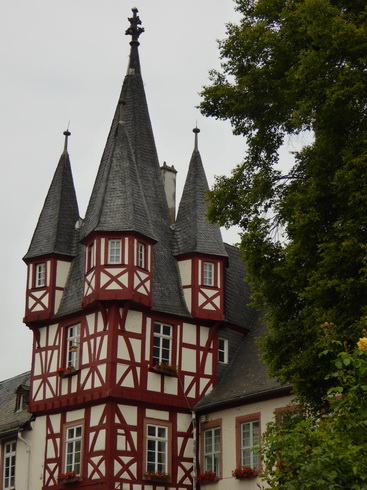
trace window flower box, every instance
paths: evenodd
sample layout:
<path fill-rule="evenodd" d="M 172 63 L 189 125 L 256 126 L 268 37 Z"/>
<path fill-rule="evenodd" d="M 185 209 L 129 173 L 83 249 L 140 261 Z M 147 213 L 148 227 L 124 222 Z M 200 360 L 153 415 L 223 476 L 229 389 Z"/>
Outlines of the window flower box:
<path fill-rule="evenodd" d="M 166 375 L 171 376 L 175 376 L 178 374 L 178 370 L 177 366 L 171 365 L 167 363 L 162 362 L 158 364 L 155 364 L 153 368 L 155 372 Z"/>
<path fill-rule="evenodd" d="M 149 481 L 165 482 L 169 482 L 170 478 L 170 474 L 169 473 L 157 471 L 157 472 L 152 471 L 148 471 L 143 475 L 143 479 Z"/>
<path fill-rule="evenodd" d="M 76 371 L 75 367 L 71 365 L 70 365 L 66 367 L 61 367 L 57 369 L 57 373 L 59 376 L 60 377 L 65 377 L 74 374 Z"/>
<path fill-rule="evenodd" d="M 73 484 L 82 481 L 81 477 L 77 475 L 75 471 L 71 471 L 71 472 L 62 473 L 58 475 L 58 483 L 64 485 Z"/>
<path fill-rule="evenodd" d="M 198 483 L 202 484 L 213 483 L 218 481 L 219 479 L 215 473 L 214 474 L 213 470 L 209 470 L 197 475 L 196 480 Z"/>
<path fill-rule="evenodd" d="M 252 468 L 248 466 L 241 466 L 236 468 L 236 469 L 232 471 L 232 476 L 239 480 L 242 480 L 256 478 L 259 474 L 256 468 Z"/>

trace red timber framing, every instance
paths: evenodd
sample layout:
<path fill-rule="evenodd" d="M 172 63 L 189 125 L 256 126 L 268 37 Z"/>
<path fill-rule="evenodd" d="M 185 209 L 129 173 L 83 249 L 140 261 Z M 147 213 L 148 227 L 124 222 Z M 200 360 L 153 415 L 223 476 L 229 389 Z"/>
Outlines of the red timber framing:
<path fill-rule="evenodd" d="M 208 255 L 188 254 L 180 256 L 179 260 L 191 261 L 191 283 L 182 285 L 184 290 L 188 290 L 191 298 L 191 312 L 194 317 L 211 320 L 220 321 L 224 321 L 224 270 L 225 258 Z M 204 277 L 204 263 L 213 264 L 212 279 L 212 285 L 205 284 Z"/>
<path fill-rule="evenodd" d="M 58 476 L 66 471 L 65 456 L 66 429 L 75 426 L 82 426 L 81 463 L 78 488 L 91 488 L 92 484 L 103 490 L 114 489 L 116 484 L 124 484 L 123 489 L 134 484 L 134 488 L 150 488 L 151 483 L 145 480 L 147 447 L 146 446 L 146 431 L 147 423 L 168 428 L 167 469 L 171 477 L 170 489 L 192 489 L 193 456 L 192 451 L 192 420 L 191 413 L 152 409 L 147 406 L 128 405 L 115 401 L 110 401 L 105 404 L 88 406 L 80 410 L 47 415 L 45 420 L 46 432 L 45 463 L 42 490 L 64 488 L 58 480 Z"/>
<path fill-rule="evenodd" d="M 38 322 L 46 320 L 53 316 L 58 306 L 57 301 L 57 297 L 61 297 L 65 284 L 66 274 L 64 279 L 58 278 L 57 275 L 58 266 L 64 265 L 69 266 L 71 259 L 63 256 L 52 255 L 39 258 L 27 262 L 27 279 L 25 315 L 23 321 L 26 323 Z M 37 266 L 44 264 L 44 282 L 37 281 Z"/>
<path fill-rule="evenodd" d="M 114 234 L 92 234 L 85 242 L 86 252 L 86 263 L 83 306 L 87 306 L 95 301 L 116 300 L 129 300 L 150 307 L 152 303 L 152 248 L 154 244 L 153 240 L 141 236 L 137 234 Z M 121 262 L 117 264 L 115 255 L 113 261 L 109 255 L 109 244 L 111 240 L 121 240 L 120 254 Z"/>
<path fill-rule="evenodd" d="M 80 406 L 91 401 L 104 400 L 108 397 L 119 399 L 132 399 L 139 403 L 143 402 L 179 408 L 193 407 L 197 401 L 215 386 L 217 366 L 217 323 L 211 326 L 198 323 L 187 323 L 167 315 L 154 315 L 134 309 L 130 303 L 119 305 L 114 301 L 109 304 L 97 302 L 88 313 L 64 320 L 57 324 L 35 328 L 30 409 L 33 413 L 43 413 L 63 407 Z M 153 361 L 154 327 L 156 323 L 171 325 L 170 364 L 177 367 L 177 372 L 172 376 L 156 372 Z M 69 352 L 68 329 L 72 326 L 80 326 L 80 336 L 75 347 L 78 351 L 79 364 L 74 371 L 60 374 L 59 371 L 68 367 Z"/>

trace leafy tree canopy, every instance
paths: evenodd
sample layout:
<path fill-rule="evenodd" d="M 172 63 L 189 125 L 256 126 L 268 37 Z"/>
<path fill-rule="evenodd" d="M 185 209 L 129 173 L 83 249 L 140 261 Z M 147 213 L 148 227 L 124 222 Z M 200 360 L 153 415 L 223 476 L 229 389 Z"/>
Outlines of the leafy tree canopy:
<path fill-rule="evenodd" d="M 367 474 L 365 462 L 367 455 L 367 387 L 366 383 L 367 367 L 367 337 L 362 337 L 355 348 L 350 348 L 347 344 L 337 341 L 331 341 L 329 349 L 325 349 L 321 355 L 336 355 L 331 364 L 331 373 L 329 377 L 333 385 L 329 390 L 328 402 L 333 413 L 326 413 L 317 418 L 308 416 L 303 413 L 291 410 L 283 412 L 277 421 L 268 426 L 261 443 L 262 450 L 266 463 L 262 478 L 269 483 L 271 488 L 280 488 L 284 490 L 325 489 L 331 490 L 346 489 L 367 490 Z"/>
<path fill-rule="evenodd" d="M 237 223 L 243 230 L 241 244 L 256 302 L 265 308 L 269 331 L 263 342 L 264 356 L 272 374 L 285 382 L 292 382 L 301 400 L 317 406 L 330 386 L 324 375 L 329 371 L 329 358 L 317 356 L 324 342 L 320 323 L 334 321 L 339 325 L 335 335 L 341 340 L 353 340 L 357 331 L 366 323 L 367 305 L 367 8 L 365 0 L 236 0 L 237 8 L 242 15 L 239 25 L 227 25 L 227 38 L 220 42 L 221 70 L 211 72 L 209 85 L 203 88 L 201 110 L 206 115 L 231 121 L 234 133 L 247 137 L 248 152 L 243 162 L 234 169 L 230 177 L 219 177 L 209 196 L 209 219 L 227 227 Z M 302 134 L 307 130 L 312 136 L 312 141 L 294 153 L 295 163 L 286 175 L 279 166 L 279 149 L 289 136 Z"/>

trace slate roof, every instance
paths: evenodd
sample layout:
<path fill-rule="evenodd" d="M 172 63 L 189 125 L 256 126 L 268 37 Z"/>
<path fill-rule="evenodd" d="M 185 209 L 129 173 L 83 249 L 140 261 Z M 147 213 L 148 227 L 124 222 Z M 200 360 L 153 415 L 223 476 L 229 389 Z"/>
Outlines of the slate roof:
<path fill-rule="evenodd" d="M 195 148 L 192 155 L 186 180 L 179 207 L 175 226 L 177 245 L 176 254 L 179 255 L 193 252 L 227 257 L 227 253 L 224 246 L 219 226 L 208 222 L 206 218 L 207 205 L 206 198 L 206 194 L 209 189 L 199 150 Z"/>
<path fill-rule="evenodd" d="M 143 81 L 141 75 L 138 48 L 139 43 L 132 41 L 129 67 L 125 78 L 88 207 L 80 238 L 83 239 L 93 231 L 106 230 L 136 231 L 156 240 L 153 250 L 153 268 L 152 301 L 154 310 L 190 317 L 184 298 L 180 282 L 178 266 L 172 254 L 173 240 L 173 232 L 170 227 L 169 213 L 146 99 Z M 83 281 L 75 276 L 83 270 L 82 265 L 84 258 L 79 255 L 72 265 L 58 314 L 64 314 L 75 311 L 81 303 L 83 290 Z M 127 176 L 133 188 L 129 189 L 129 182 L 123 182 Z"/>
<path fill-rule="evenodd" d="M 75 225 L 79 217 L 78 207 L 73 180 L 68 152 L 65 149 L 62 154 L 57 167 L 40 215 L 29 249 L 23 260 L 30 259 L 53 253 L 69 256 L 75 256 L 77 244 L 76 238 Z"/>
<path fill-rule="evenodd" d="M 109 159 L 103 159 L 96 181 L 91 198 L 91 204 L 86 215 L 84 236 L 93 231 L 120 231 L 124 232 L 135 231 L 151 238 L 155 238 L 140 178 L 125 125 L 120 114 L 120 119 L 115 128 L 113 149 Z M 120 104 L 120 111 L 123 105 Z"/>
<path fill-rule="evenodd" d="M 32 415 L 25 409 L 15 412 L 16 402 L 16 392 L 19 386 L 29 387 L 30 375 L 30 371 L 0 382 L 0 436 L 8 433 L 12 431 L 16 431 L 32 419 Z"/>
<path fill-rule="evenodd" d="M 228 266 L 224 271 L 224 297 L 225 299 L 224 310 L 226 321 L 238 325 L 244 326 L 249 330 L 251 330 L 253 323 L 257 321 L 258 314 L 255 309 L 249 306 L 251 301 L 250 296 L 251 293 L 249 285 L 245 279 L 246 274 L 244 262 L 241 259 L 241 255 L 237 247 L 228 244 L 224 244 L 225 249 L 228 257 Z"/>
<path fill-rule="evenodd" d="M 264 335 L 266 328 L 259 315 L 256 320 L 252 325 L 252 330 L 243 339 L 236 354 L 216 387 L 207 395 L 200 400 L 195 408 L 198 411 L 206 411 L 224 407 L 230 404 L 242 403 L 253 398 L 262 396 L 269 399 L 272 396 L 290 394 L 291 390 L 291 386 L 280 385 L 275 379 L 268 376 L 266 366 L 261 359 L 256 341 L 256 339 Z"/>

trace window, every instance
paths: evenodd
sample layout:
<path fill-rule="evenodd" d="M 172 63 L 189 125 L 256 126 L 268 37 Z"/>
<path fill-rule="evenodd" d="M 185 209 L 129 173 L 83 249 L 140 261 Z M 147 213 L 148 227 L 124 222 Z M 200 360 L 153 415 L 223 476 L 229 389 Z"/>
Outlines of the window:
<path fill-rule="evenodd" d="M 220 338 L 218 340 L 218 362 L 226 364 L 227 362 L 228 364 L 228 339 Z"/>
<path fill-rule="evenodd" d="M 111 264 L 120 264 L 121 262 L 121 239 L 109 239 L 108 242 L 108 263 Z"/>
<path fill-rule="evenodd" d="M 28 406 L 29 398 L 29 388 L 22 385 L 20 386 L 19 386 L 16 392 L 16 397 L 15 412 L 21 411 L 27 407 Z"/>
<path fill-rule="evenodd" d="M 204 262 L 203 267 L 203 284 L 207 286 L 214 286 L 214 263 L 212 262 Z"/>
<path fill-rule="evenodd" d="M 138 242 L 137 255 L 137 263 L 138 267 L 142 268 L 146 268 L 145 261 L 146 250 L 145 249 L 145 244 Z"/>
<path fill-rule="evenodd" d="M 67 328 L 67 343 L 66 341 L 67 348 L 66 363 L 66 367 L 72 366 L 76 369 L 79 369 L 80 357 L 80 324 L 74 325 Z"/>
<path fill-rule="evenodd" d="M 146 471 L 161 472 L 168 473 L 168 427 L 150 424 L 147 424 L 146 429 L 147 433 L 146 440 Z"/>
<path fill-rule="evenodd" d="M 220 465 L 220 427 L 215 427 L 204 431 L 204 471 L 212 470 L 217 476 L 219 475 Z"/>
<path fill-rule="evenodd" d="M 255 449 L 256 445 L 259 441 L 260 432 L 259 429 L 259 422 L 260 421 L 256 420 L 241 423 L 241 466 L 247 466 L 259 468 L 259 452 Z"/>
<path fill-rule="evenodd" d="M 75 426 L 67 427 L 65 434 L 65 472 L 75 471 L 76 475 L 81 475 L 81 464 L 82 442 L 82 437 L 83 429 L 82 425 L 77 425 Z"/>
<path fill-rule="evenodd" d="M 92 242 L 92 243 L 88 245 L 86 253 L 87 253 L 86 267 L 87 271 L 93 268 L 95 264 L 94 261 L 94 242 Z"/>
<path fill-rule="evenodd" d="M 43 287 L 46 285 L 45 276 L 45 272 L 46 266 L 45 268 L 45 263 L 39 263 L 35 265 L 35 282 L 34 280 L 35 287 Z"/>
<path fill-rule="evenodd" d="M 171 360 L 172 333 L 173 325 L 169 325 L 155 322 L 154 325 L 153 348 L 153 365 L 163 363 L 170 364 Z"/>
<path fill-rule="evenodd" d="M 4 444 L 4 455 L 3 482 L 3 486 L 4 490 L 8 490 L 15 489 L 15 472 L 16 450 L 16 441 L 9 441 Z"/>

